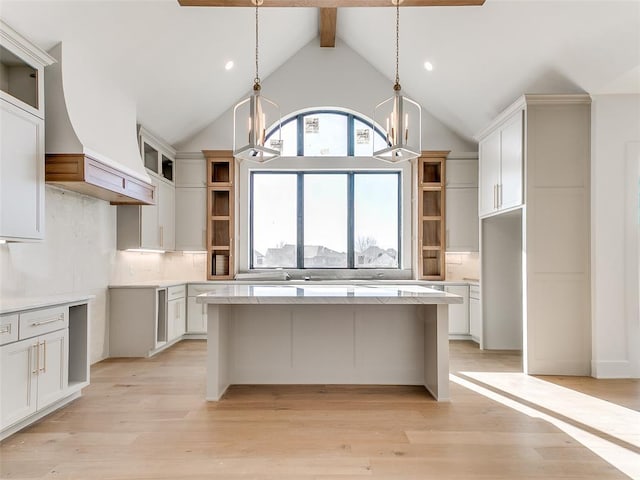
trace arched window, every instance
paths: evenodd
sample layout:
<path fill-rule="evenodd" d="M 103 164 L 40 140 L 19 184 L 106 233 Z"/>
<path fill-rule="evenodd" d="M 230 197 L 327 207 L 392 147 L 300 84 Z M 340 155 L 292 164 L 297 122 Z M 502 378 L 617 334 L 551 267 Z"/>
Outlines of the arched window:
<path fill-rule="evenodd" d="M 351 156 L 362 157 L 372 156 L 374 149 L 378 149 L 387 143 L 384 134 L 378 127 L 374 128 L 371 120 L 351 111 L 334 108 L 318 108 L 296 112 L 282 120 L 280 125 L 282 146 L 281 155 L 285 157 L 302 156 L 310 156 L 317 157 L 328 156 L 332 157 Z M 275 147 L 278 127 L 274 127 L 267 134 L 266 139 Z"/>

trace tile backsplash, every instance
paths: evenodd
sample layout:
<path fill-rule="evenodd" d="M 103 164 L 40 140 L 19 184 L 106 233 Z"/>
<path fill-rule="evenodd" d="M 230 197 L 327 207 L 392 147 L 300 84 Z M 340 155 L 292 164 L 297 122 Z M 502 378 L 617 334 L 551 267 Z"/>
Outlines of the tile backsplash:
<path fill-rule="evenodd" d="M 479 279 L 480 271 L 480 256 L 478 252 L 471 252 L 469 253 L 447 253 L 445 258 L 446 266 L 446 280 L 454 281 L 456 280 Z"/>

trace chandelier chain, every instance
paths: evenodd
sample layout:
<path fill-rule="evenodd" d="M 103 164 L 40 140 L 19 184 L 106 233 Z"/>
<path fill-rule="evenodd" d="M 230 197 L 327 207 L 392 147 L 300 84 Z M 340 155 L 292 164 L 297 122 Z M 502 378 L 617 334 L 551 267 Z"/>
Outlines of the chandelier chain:
<path fill-rule="evenodd" d="M 400 1 L 397 1 L 396 4 L 396 67 L 395 84 L 399 87 L 399 9 Z"/>
<path fill-rule="evenodd" d="M 259 50 L 258 41 L 259 37 L 258 22 L 259 24 L 258 9 L 259 3 L 257 0 L 255 3 L 256 8 L 255 9 L 255 71 L 255 75 L 254 84 L 260 84 L 259 69 L 259 61 L 258 63 L 259 55 Z"/>

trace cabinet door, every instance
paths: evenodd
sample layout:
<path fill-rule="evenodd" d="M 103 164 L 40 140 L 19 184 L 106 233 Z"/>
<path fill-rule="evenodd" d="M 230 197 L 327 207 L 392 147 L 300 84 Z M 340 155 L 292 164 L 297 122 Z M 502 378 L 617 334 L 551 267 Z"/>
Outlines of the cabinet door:
<path fill-rule="evenodd" d="M 34 338 L 17 342 L 0 347 L 0 429 L 4 428 L 35 412 L 37 404 L 37 347 L 38 341 Z"/>
<path fill-rule="evenodd" d="M 9 239 L 39 240 L 44 238 L 44 120 L 26 112 L 4 100 L 0 100 L 0 181 L 0 236 Z"/>
<path fill-rule="evenodd" d="M 522 117 L 523 113 L 521 111 L 501 129 L 501 169 L 500 204 L 500 209 L 506 209 L 522 205 L 523 201 L 523 122 Z"/>
<path fill-rule="evenodd" d="M 207 192 L 206 188 L 176 188 L 175 192 L 176 208 L 175 222 L 176 228 L 176 250 L 206 250 L 206 198 Z"/>
<path fill-rule="evenodd" d="M 469 314 L 470 318 L 469 325 L 469 332 L 471 336 L 475 341 L 479 342 L 480 338 L 481 330 L 481 316 L 480 303 L 479 299 L 470 298 L 469 303 Z"/>
<path fill-rule="evenodd" d="M 147 205 L 139 207 L 141 210 L 141 226 L 141 237 L 140 246 L 141 248 L 160 249 L 159 210 L 159 203 L 161 200 L 159 189 L 159 180 L 155 177 L 150 175 L 151 183 L 155 186 L 156 198 L 156 205 Z"/>
<path fill-rule="evenodd" d="M 446 286 L 445 289 L 446 292 L 462 296 L 463 300 L 463 304 L 449 304 L 449 334 L 469 334 L 469 291 L 468 286 L 464 286 Z"/>
<path fill-rule="evenodd" d="M 180 159 L 176 161 L 176 187 L 181 187 L 206 188 L 207 186 L 206 162 L 204 158 L 199 159 Z"/>
<path fill-rule="evenodd" d="M 160 248 L 164 250 L 175 250 L 175 191 L 174 186 L 164 181 L 160 181 L 159 184 L 158 204 Z"/>
<path fill-rule="evenodd" d="M 168 341 L 171 341 L 184 334 L 186 327 L 186 316 L 185 299 L 183 298 L 168 301 L 168 330 L 169 334 Z"/>
<path fill-rule="evenodd" d="M 482 141 L 479 146 L 479 213 L 481 217 L 490 214 L 496 210 L 497 206 L 497 185 L 499 184 L 500 172 L 500 131 L 498 129 Z"/>
<path fill-rule="evenodd" d="M 47 406 L 63 397 L 68 384 L 68 329 L 62 329 L 39 337 L 38 347 L 39 351 L 38 357 L 39 361 L 38 370 L 38 377 L 37 408 L 41 409 Z"/>
<path fill-rule="evenodd" d="M 206 333 L 207 329 L 207 321 L 206 304 L 198 304 L 195 297 L 188 297 L 187 306 L 187 333 Z"/>
<path fill-rule="evenodd" d="M 479 249 L 479 228 L 478 205 L 478 188 L 446 188 L 446 251 L 451 252 L 477 252 Z"/>

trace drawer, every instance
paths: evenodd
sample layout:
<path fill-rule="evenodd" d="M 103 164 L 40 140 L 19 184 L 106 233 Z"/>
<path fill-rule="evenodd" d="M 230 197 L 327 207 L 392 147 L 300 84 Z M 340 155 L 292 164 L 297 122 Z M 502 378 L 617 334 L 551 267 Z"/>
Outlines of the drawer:
<path fill-rule="evenodd" d="M 19 314 L 19 339 L 23 339 L 33 337 L 64 328 L 68 327 L 68 306 L 63 306 L 32 311 Z"/>
<path fill-rule="evenodd" d="M 189 285 L 188 288 L 188 296 L 190 297 L 194 297 L 201 294 L 207 293 L 214 290 L 220 286 L 210 285 Z"/>
<path fill-rule="evenodd" d="M 18 340 L 18 314 L 12 314 L 8 315 L 0 316 L 0 346 L 8 343 L 13 342 Z"/>
<path fill-rule="evenodd" d="M 184 298 L 186 295 L 186 290 L 185 285 L 180 285 L 176 286 L 172 286 L 167 288 L 167 300 L 169 301 L 180 298 Z"/>

